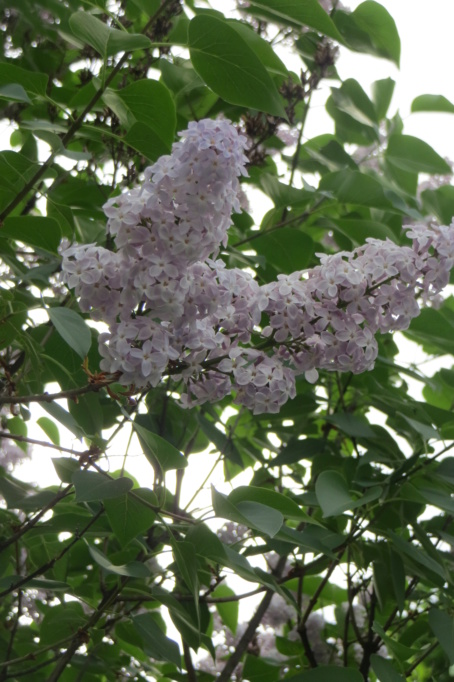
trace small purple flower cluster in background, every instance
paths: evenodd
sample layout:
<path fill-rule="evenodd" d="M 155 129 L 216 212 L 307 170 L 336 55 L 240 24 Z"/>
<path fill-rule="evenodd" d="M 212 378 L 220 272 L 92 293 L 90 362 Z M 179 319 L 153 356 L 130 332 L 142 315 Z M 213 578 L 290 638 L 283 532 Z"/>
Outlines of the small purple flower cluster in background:
<path fill-rule="evenodd" d="M 260 287 L 251 275 L 239 269 L 227 269 L 222 260 L 214 260 L 222 243 L 225 247 L 231 212 L 240 210 L 240 175 L 246 175 L 245 140 L 227 120 L 191 122 L 169 154 L 147 169 L 142 186 L 109 200 L 104 207 L 116 252 L 94 245 L 61 244 L 63 280 L 79 296 L 81 309 L 110 328 L 99 336 L 102 371 L 118 375 L 122 385 L 144 388 L 157 385 L 166 374 L 182 379 L 187 389 L 181 400 L 187 407 L 209 401 L 214 402 L 235 391 L 235 402 L 251 409 L 255 413 L 278 412 L 287 399 L 295 396 L 295 377 L 304 373 L 308 381 L 316 382 L 319 369 L 362 372 L 372 368 L 377 355 L 376 333 L 406 329 L 419 310 L 418 300 L 431 301 L 448 282 L 454 259 L 454 225 L 437 227 L 413 226 L 407 233 L 413 244 L 401 247 L 392 242 L 370 239 L 355 251 L 320 256 L 320 265 L 312 269 L 278 277 L 277 281 Z M 262 334 L 259 347 L 250 345 L 252 331 Z M 260 331 L 263 313 L 268 317 L 268 325 Z"/>

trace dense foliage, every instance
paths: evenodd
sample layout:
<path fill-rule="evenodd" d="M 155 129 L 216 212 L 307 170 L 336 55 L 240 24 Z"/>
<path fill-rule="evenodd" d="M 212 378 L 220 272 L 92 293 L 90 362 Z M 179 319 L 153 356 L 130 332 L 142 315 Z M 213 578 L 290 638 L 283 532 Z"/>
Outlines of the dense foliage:
<path fill-rule="evenodd" d="M 388 117 L 395 82 L 389 78 L 373 83 L 369 95 L 355 79 L 340 80 L 336 70 L 338 46 L 399 64 L 400 41 L 392 16 L 375 0 L 366 0 L 352 12 L 335 0 L 251 0 L 221 14 L 203 0 L 66 0 L 8 0 L 1 10 L 0 115 L 11 127 L 0 161 L 0 407 L 0 680 L 83 682 L 129 680 L 359 682 L 448 681 L 454 661 L 454 546 L 453 367 L 425 377 L 421 367 L 396 363 L 398 330 L 435 358 L 453 353 L 454 301 L 447 288 L 454 259 L 454 197 L 450 164 L 422 140 L 405 134 L 399 114 Z M 23 481 L 24 460 L 44 447 L 54 451 L 54 473 L 62 484 L 42 487 Z M 314 90 L 330 84 L 326 107 L 335 131 L 308 139 L 305 129 Z M 454 106 L 441 96 L 422 95 L 413 101 L 412 111 L 454 111 Z M 256 225 L 254 205 L 263 194 L 273 206 Z M 409 379 L 422 387 L 422 400 L 408 393 Z M 49 416 L 37 416 L 37 402 Z"/>

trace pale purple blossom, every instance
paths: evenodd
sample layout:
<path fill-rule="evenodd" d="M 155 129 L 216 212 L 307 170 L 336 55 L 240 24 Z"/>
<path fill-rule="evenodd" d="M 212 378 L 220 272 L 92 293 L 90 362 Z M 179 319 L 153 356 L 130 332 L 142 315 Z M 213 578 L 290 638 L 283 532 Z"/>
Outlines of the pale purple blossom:
<path fill-rule="evenodd" d="M 237 268 L 227 268 L 222 260 L 215 260 L 221 246 L 226 244 L 231 212 L 241 210 L 239 176 L 246 174 L 245 140 L 227 120 L 191 122 L 169 154 L 145 170 L 143 185 L 107 201 L 104 208 L 108 220 L 107 228 L 115 244 L 115 251 L 93 245 L 71 245 L 64 239 L 61 245 L 63 279 L 78 297 L 81 310 L 109 326 L 99 337 L 102 371 L 116 375 L 120 383 L 140 389 L 155 386 L 169 373 L 185 385 L 182 404 L 187 407 L 217 401 L 232 393 L 235 401 L 256 413 L 278 413 L 285 402 L 296 395 L 295 380 L 300 375 L 315 384 L 319 370 L 361 372 L 372 369 L 378 352 L 376 334 L 408 329 L 411 320 L 419 314 L 421 303 L 438 302 L 439 293 L 447 285 L 454 262 L 454 223 L 448 226 L 415 225 L 406 230 L 412 245 L 400 246 L 389 240 L 367 239 L 365 244 L 351 252 L 319 254 L 320 264 L 312 269 L 279 276 L 276 281 L 260 287 L 252 275 Z M 260 338 L 258 349 L 251 345 L 252 334 Z"/>

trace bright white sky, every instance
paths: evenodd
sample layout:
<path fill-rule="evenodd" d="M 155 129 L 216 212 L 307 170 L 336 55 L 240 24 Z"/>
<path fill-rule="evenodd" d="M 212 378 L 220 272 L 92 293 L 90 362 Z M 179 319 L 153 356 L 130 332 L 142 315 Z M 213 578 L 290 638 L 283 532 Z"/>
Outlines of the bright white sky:
<path fill-rule="evenodd" d="M 397 82 L 390 113 L 399 110 L 404 122 L 404 132 L 421 138 L 433 146 L 439 154 L 454 160 L 454 115 L 437 113 L 425 114 L 419 113 L 410 115 L 411 102 L 417 96 L 423 94 L 441 94 L 454 103 L 454 81 L 452 73 L 453 60 L 452 43 L 452 31 L 454 23 L 454 0 L 379 0 L 395 20 L 401 39 L 401 65 L 399 70 L 389 61 L 355 53 L 343 49 L 337 67 L 341 78 L 353 77 L 357 79 L 366 91 L 368 85 L 376 79 L 391 77 Z M 344 4 L 354 9 L 361 4 L 360 0 L 343 0 Z"/>

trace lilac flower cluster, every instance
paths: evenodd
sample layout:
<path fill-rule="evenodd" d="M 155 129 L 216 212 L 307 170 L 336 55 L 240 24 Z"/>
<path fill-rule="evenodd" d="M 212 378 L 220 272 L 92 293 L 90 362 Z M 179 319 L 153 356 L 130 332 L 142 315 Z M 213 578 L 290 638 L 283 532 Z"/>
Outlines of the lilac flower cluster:
<path fill-rule="evenodd" d="M 61 245 L 63 280 L 80 297 L 80 308 L 108 325 L 108 331 L 99 335 L 102 371 L 118 375 L 121 384 L 138 388 L 156 386 L 167 374 L 180 378 L 187 389 L 181 400 L 185 407 L 219 400 L 234 391 L 236 401 L 257 413 L 278 412 L 284 403 L 295 395 L 295 377 L 304 373 L 308 381 L 317 381 L 318 369 L 362 372 L 372 368 L 377 355 L 376 333 L 405 329 L 419 312 L 418 298 L 427 303 L 447 284 L 454 261 L 454 225 L 430 228 L 420 224 L 407 231 L 413 245 L 401 247 L 390 241 L 369 240 L 355 251 L 320 256 L 320 265 L 310 270 L 279 276 L 277 281 L 260 287 L 251 275 L 238 269 L 227 269 L 222 260 L 215 260 L 221 244 L 225 245 L 232 211 L 239 211 L 241 191 L 238 176 L 246 174 L 245 140 L 228 121 L 205 120 L 190 124 L 170 153 L 145 171 L 144 185 L 107 201 L 104 209 L 108 219 L 108 230 L 117 246 L 115 252 L 93 245 Z M 259 347 L 250 345 L 252 331 L 262 335 Z M 260 329 L 264 313 L 269 324 Z"/>
<path fill-rule="evenodd" d="M 420 311 L 418 299 L 425 303 L 433 299 L 448 284 L 450 271 L 454 263 L 454 222 L 450 227 L 443 226 L 430 228 L 425 225 L 416 225 L 406 231 L 412 241 L 412 246 L 399 246 L 389 240 L 366 239 L 366 244 L 351 252 L 342 252 L 329 256 L 320 253 L 321 264 L 309 271 L 278 276 L 278 281 L 261 288 L 269 300 L 265 311 L 269 317 L 269 325 L 262 330 L 262 335 L 272 339 L 279 359 L 288 364 L 296 374 L 305 373 L 307 380 L 314 382 L 318 379 L 317 368 L 360 373 L 372 368 L 378 352 L 375 334 L 407 329 L 411 321 Z"/>

